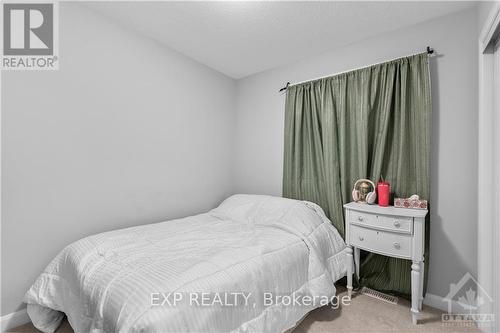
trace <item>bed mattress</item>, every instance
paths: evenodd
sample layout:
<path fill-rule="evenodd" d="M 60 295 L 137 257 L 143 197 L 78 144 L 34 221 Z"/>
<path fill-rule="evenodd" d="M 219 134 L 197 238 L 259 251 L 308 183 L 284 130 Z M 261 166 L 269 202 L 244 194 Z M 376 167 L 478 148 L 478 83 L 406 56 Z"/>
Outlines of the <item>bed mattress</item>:
<path fill-rule="evenodd" d="M 227 199 L 217 208 L 207 213 L 180 219 L 97 234 L 80 240 L 68 246 L 59 253 L 36 280 L 25 296 L 29 314 L 35 326 L 43 332 L 54 332 L 65 315 L 75 332 L 281 332 L 293 327 L 308 311 L 325 304 L 324 300 L 335 296 L 334 282 L 345 275 L 345 243 L 319 207 L 313 203 L 267 196 L 236 195 Z"/>

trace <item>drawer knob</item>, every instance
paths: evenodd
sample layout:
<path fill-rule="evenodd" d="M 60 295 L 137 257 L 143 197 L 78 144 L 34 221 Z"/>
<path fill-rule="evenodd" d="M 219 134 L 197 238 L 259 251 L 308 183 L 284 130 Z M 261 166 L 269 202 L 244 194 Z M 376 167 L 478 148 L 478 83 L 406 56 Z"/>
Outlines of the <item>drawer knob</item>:
<path fill-rule="evenodd" d="M 362 222 L 363 221 L 363 217 L 359 216 L 358 217 L 358 221 Z"/>
<path fill-rule="evenodd" d="M 398 228 L 400 227 L 400 222 L 399 221 L 395 221 L 394 224 L 395 227 Z"/>
<path fill-rule="evenodd" d="M 362 241 L 364 240 L 364 237 L 360 236 L 358 236 L 359 240 Z"/>
<path fill-rule="evenodd" d="M 401 247 L 399 242 L 394 242 L 393 244 L 396 249 L 400 249 L 400 247 Z"/>

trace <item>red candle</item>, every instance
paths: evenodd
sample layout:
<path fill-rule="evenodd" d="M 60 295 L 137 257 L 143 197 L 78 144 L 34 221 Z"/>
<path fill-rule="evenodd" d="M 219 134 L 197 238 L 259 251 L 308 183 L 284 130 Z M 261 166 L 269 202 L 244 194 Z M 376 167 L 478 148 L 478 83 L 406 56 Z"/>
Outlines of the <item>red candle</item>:
<path fill-rule="evenodd" d="M 384 181 L 379 181 L 377 184 L 377 188 L 378 202 L 379 206 L 386 207 L 389 205 L 390 191 L 390 185 L 388 182 Z"/>

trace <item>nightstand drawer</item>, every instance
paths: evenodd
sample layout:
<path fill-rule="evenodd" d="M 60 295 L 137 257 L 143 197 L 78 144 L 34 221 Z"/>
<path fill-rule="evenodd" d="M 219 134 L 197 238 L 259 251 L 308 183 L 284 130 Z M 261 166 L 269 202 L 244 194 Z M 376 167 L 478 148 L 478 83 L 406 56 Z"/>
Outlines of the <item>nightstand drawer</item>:
<path fill-rule="evenodd" d="M 351 224 L 350 229 L 350 244 L 356 247 L 381 254 L 391 256 L 409 259 L 411 258 L 411 244 L 412 236 L 408 235 L 376 230 Z"/>
<path fill-rule="evenodd" d="M 398 217 L 383 215 L 370 214 L 353 211 L 351 211 L 350 219 L 350 223 L 356 225 L 365 226 L 382 230 L 385 230 L 393 232 L 412 234 L 413 230 L 413 219 L 410 217 Z"/>

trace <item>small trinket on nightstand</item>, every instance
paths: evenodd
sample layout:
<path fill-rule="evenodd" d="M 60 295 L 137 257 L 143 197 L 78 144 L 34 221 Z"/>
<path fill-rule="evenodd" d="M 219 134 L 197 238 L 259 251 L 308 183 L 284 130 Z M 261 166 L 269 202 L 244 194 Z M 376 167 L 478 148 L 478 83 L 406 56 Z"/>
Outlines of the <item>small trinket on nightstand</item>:
<path fill-rule="evenodd" d="M 395 198 L 394 203 L 394 207 L 401 208 L 422 209 L 427 209 L 427 204 L 428 204 L 427 200 L 420 199 L 420 198 L 416 193 L 408 198 Z"/>

